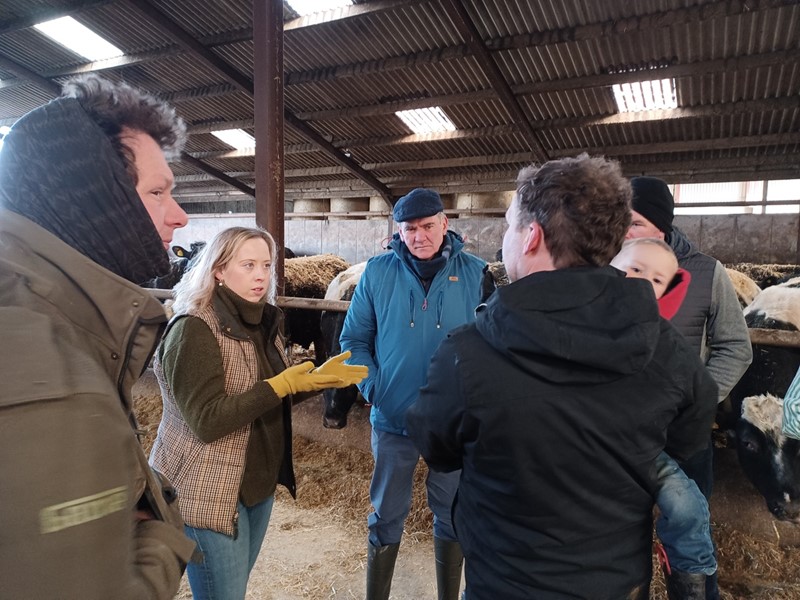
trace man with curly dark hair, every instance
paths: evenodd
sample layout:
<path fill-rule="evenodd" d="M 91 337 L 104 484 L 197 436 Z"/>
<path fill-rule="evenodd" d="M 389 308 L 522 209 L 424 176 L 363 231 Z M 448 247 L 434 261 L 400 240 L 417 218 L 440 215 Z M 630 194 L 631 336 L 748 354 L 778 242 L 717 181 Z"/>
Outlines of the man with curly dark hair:
<path fill-rule="evenodd" d="M 476 322 L 456 330 L 440 345 L 430 365 L 427 384 L 407 416 L 408 433 L 433 471 L 462 471 L 453 511 L 454 526 L 465 556 L 467 600 L 592 598 L 596 600 L 647 599 L 651 570 L 652 518 L 656 458 L 663 449 L 684 458 L 702 448 L 713 417 L 715 384 L 680 334 L 659 314 L 652 286 L 645 280 L 628 278 L 608 264 L 619 250 L 630 223 L 630 186 L 615 162 L 583 155 L 521 170 L 516 193 L 506 215 L 508 227 L 503 240 L 503 257 L 511 283 L 498 289 L 477 311 Z"/>
<path fill-rule="evenodd" d="M 195 545 L 185 537 L 173 491 L 149 468 L 135 434 L 130 388 L 146 367 L 166 323 L 164 309 L 139 284 L 169 271 L 167 248 L 174 230 L 185 225 L 188 218 L 171 195 L 174 179 L 166 159 L 182 148 L 186 127 L 169 106 L 129 86 L 88 74 L 66 84 L 63 96 L 21 117 L 5 138 L 0 157 L 0 326 L 4 337 L 0 349 L 0 481 L 0 529 L 0 574 L 5 598 L 172 599 Z"/>

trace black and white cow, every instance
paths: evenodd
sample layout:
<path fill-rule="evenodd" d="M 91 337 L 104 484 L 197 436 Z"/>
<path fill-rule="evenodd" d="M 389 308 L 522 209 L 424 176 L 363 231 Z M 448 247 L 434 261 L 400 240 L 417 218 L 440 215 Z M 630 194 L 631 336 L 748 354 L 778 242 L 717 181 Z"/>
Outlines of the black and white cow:
<path fill-rule="evenodd" d="M 746 397 L 742 404 L 742 415 L 736 427 L 737 453 L 741 467 L 749 479 L 765 499 L 769 510 L 777 519 L 800 523 L 800 440 L 785 437 L 781 431 L 783 400 L 770 394 Z"/>
<path fill-rule="evenodd" d="M 792 381 L 800 365 L 800 348 L 753 344 L 753 362 L 730 394 L 732 405 L 737 417 L 744 398 L 764 394 L 770 394 L 782 398 Z M 744 315 L 748 328 L 794 331 L 800 330 L 800 278 L 794 278 L 784 283 L 769 287 L 761 291 L 749 306 L 744 309 Z"/>
<path fill-rule="evenodd" d="M 782 436 L 780 430 L 782 418 L 782 400 L 800 365 L 800 348 L 753 344 L 753 362 L 730 393 L 733 421 L 720 420 L 721 426 L 735 429 L 736 449 L 744 473 L 764 496 L 770 510 L 777 518 L 798 521 L 799 508 L 800 465 L 798 461 L 798 443 Z M 786 282 L 763 289 L 743 312 L 748 328 L 800 331 L 800 278 L 794 278 Z"/>
<path fill-rule="evenodd" d="M 172 246 L 172 251 L 175 257 L 170 259 L 170 271 L 166 274 L 149 281 L 145 283 L 143 287 L 162 289 L 172 289 L 180 280 L 184 274 L 197 260 L 201 252 L 206 245 L 206 241 L 197 241 L 191 243 L 188 250 L 178 245 Z"/>
<path fill-rule="evenodd" d="M 353 404 L 359 401 L 363 402 L 363 398 L 354 384 L 345 388 L 337 388 L 327 389 L 323 391 L 324 403 L 323 425 L 325 428 L 340 429 L 347 425 L 347 415 Z M 357 284 L 363 273 L 367 262 L 363 262 L 354 265 L 337 275 L 331 282 L 325 294 L 325 300 L 351 300 Z M 335 356 L 341 352 L 339 341 L 346 313 L 345 312 L 323 311 L 321 317 L 320 326 L 328 355 Z"/>

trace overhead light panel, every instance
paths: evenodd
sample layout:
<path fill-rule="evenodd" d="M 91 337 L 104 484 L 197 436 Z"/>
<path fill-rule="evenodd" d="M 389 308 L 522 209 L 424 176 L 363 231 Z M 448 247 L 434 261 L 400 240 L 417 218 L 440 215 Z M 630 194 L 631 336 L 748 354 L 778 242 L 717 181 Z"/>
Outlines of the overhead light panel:
<path fill-rule="evenodd" d="M 441 107 L 430 107 L 432 108 L 416 109 L 396 112 L 395 114 L 416 134 L 422 134 L 449 131 L 455 131 L 456 127 L 444 112 Z"/>
<path fill-rule="evenodd" d="M 249 148 L 254 148 L 256 144 L 255 138 L 253 136 L 241 129 L 229 129 L 227 130 L 212 131 L 211 133 L 220 140 L 238 150 Z"/>
<path fill-rule="evenodd" d="M 0 126 L 0 149 L 2 149 L 5 136 L 8 134 L 11 128 L 8 126 Z"/>
<path fill-rule="evenodd" d="M 308 15 L 352 5 L 352 0 L 286 0 L 292 9 L 302 17 Z"/>
<path fill-rule="evenodd" d="M 71 17 L 63 17 L 37 24 L 33 27 L 63 46 L 91 61 L 97 61 L 122 56 L 124 52 L 88 28 Z"/>
<path fill-rule="evenodd" d="M 613 91 L 619 112 L 632 112 L 661 109 L 670 109 L 677 108 L 677 100 L 674 77 L 662 79 L 613 85 Z"/>

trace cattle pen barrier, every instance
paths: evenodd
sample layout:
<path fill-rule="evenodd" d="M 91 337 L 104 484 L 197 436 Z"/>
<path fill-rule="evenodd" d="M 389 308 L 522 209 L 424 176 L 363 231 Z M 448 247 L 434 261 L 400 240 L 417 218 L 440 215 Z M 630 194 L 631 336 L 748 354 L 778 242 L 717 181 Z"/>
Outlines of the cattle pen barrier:
<path fill-rule="evenodd" d="M 751 344 L 755 344 L 784 347 L 789 347 L 800 348 L 800 332 L 787 330 L 761 329 L 753 328 L 749 330 Z"/>
<path fill-rule="evenodd" d="M 351 301 L 343 300 L 329 300 L 325 299 L 277 296 L 276 305 L 282 308 L 290 308 L 311 309 L 323 311 L 347 312 Z M 751 344 L 754 344 L 800 348 L 800 331 L 750 328 L 749 331 Z M 172 298 L 172 290 L 144 288 L 156 298 L 163 301 Z"/>

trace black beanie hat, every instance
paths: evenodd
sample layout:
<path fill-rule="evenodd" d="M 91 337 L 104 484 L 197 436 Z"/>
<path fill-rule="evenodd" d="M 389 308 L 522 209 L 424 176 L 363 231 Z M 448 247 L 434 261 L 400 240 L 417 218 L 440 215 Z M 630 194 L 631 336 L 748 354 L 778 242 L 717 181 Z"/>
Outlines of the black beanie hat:
<path fill-rule="evenodd" d="M 672 223 L 674 215 L 674 199 L 666 183 L 662 180 L 657 178 L 643 176 L 631 178 L 632 196 L 632 209 L 643 216 L 665 234 L 669 234 L 672 230 Z"/>

